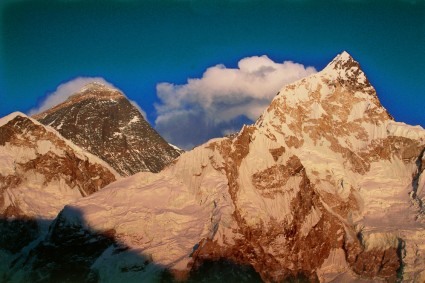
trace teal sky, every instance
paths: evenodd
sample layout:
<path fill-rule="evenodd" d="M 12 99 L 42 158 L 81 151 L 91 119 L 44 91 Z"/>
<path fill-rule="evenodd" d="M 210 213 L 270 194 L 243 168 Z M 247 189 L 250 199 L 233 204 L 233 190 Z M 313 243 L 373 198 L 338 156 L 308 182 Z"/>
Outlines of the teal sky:
<path fill-rule="evenodd" d="M 136 1 L 128 0 L 94 1 L 64 0 L 60 1 L 34 0 L 2 0 L 0 6 L 0 117 L 17 110 L 27 112 L 38 104 L 60 84 L 76 77 L 102 77 L 124 91 L 128 97 L 134 100 L 146 111 L 149 120 L 153 125 L 157 116 L 154 104 L 159 102 L 156 92 L 156 84 L 163 82 L 183 84 L 190 78 L 199 78 L 207 68 L 219 64 L 235 68 L 239 60 L 247 56 L 266 55 L 277 63 L 289 60 L 320 70 L 337 54 L 344 50 L 348 51 L 360 64 L 377 91 L 382 103 L 398 121 L 425 126 L 425 1 L 363 1 L 359 0 L 341 1 L 261 1 L 257 0 L 199 1 L 182 0 Z M 247 119 L 239 119 L 241 124 Z"/>

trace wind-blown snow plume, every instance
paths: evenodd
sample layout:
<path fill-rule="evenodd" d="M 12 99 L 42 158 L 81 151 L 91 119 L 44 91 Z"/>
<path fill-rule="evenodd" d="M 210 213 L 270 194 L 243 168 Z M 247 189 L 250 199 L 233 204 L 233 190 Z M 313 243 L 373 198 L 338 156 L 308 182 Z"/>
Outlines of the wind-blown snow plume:
<path fill-rule="evenodd" d="M 67 100 L 69 96 L 70 96 L 78 92 L 86 85 L 90 83 L 97 82 L 102 84 L 108 87 L 117 89 L 114 85 L 108 82 L 102 77 L 78 77 L 67 82 L 60 84 L 55 91 L 47 96 L 39 106 L 32 109 L 28 112 L 29 116 L 40 113 Z M 130 101 L 141 113 L 146 120 L 146 114 L 140 106 L 134 101 Z"/>
<path fill-rule="evenodd" d="M 241 59 L 238 63 L 238 68 L 228 68 L 221 64 L 208 68 L 200 79 L 189 79 L 185 85 L 176 85 L 169 83 L 158 83 L 157 88 L 157 94 L 162 103 L 155 106 L 158 114 L 156 121 L 156 128 L 166 139 L 179 146 L 187 149 L 208 139 L 228 133 L 230 129 L 238 129 L 244 123 L 256 120 L 282 86 L 316 72 L 315 67 L 305 67 L 304 65 L 288 61 L 281 63 L 275 62 L 266 56 L 254 56 Z"/>

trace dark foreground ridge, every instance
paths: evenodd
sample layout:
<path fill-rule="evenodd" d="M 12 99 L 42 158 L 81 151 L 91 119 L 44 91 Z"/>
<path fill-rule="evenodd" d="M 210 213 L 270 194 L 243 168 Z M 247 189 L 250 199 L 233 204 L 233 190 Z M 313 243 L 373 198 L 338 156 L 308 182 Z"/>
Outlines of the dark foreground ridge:
<path fill-rule="evenodd" d="M 165 267 L 155 263 L 150 255 L 141 254 L 131 250 L 128 246 L 116 239 L 114 230 L 104 231 L 89 230 L 82 227 L 81 223 L 74 225 L 67 225 L 64 220 L 60 214 L 51 225 L 48 235 L 40 242 L 30 236 L 37 234 L 38 222 L 42 224 L 43 220 L 33 219 L 16 219 L 12 221 L 5 219 L 0 219 L 0 229 L 7 233 L 0 236 L 0 250 L 8 252 L 10 257 L 15 258 L 9 262 L 0 262 L 0 269 L 7 270 L 0 281 L 10 283 L 19 282 L 83 282 L 92 283 L 105 281 L 112 282 L 127 282 L 128 278 L 137 282 L 167 283 L 172 282 L 204 283 L 218 282 L 230 282 L 253 283 L 262 282 L 261 277 L 251 266 L 239 265 L 227 260 L 207 261 L 191 271 L 188 278 L 183 281 L 177 280 L 171 272 Z M 96 269 L 102 264 L 102 260 L 108 260 L 109 253 L 120 258 L 120 262 L 117 266 L 117 270 L 122 277 L 108 278 L 101 278 Z M 31 244 L 36 246 L 27 252 L 17 253 Z M 81 217 L 79 210 L 67 207 L 68 211 L 72 210 L 76 217 Z M 15 276 L 21 272 L 25 273 L 24 281 L 19 276 Z M 12 229 L 15 232 L 13 238 L 11 233 Z"/>

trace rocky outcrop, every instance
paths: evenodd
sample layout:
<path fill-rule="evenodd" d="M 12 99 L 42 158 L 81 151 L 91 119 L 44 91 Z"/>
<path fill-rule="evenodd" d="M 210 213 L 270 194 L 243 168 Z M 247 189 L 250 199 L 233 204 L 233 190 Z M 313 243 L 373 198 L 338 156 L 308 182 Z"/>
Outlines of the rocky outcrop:
<path fill-rule="evenodd" d="M 39 121 L 54 128 L 63 136 L 79 146 L 104 160 L 123 176 L 127 176 L 142 171 L 158 172 L 180 155 L 181 151 L 167 143 L 148 123 L 139 111 L 119 90 L 107 87 L 99 83 L 91 83 L 77 93 L 68 98 L 65 102 L 33 117 Z"/>
<path fill-rule="evenodd" d="M 116 180 L 117 176 L 114 170 L 109 167 L 106 163 L 93 156 L 88 155 L 56 133 L 22 114 L 12 114 L 4 119 L 10 119 L 7 123 L 0 126 L 0 145 L 2 157 L 7 166 L 2 166 L 0 174 L 0 200 L 2 215 L 6 217 L 10 216 L 28 215 L 40 217 L 54 217 L 57 212 L 50 212 L 44 216 L 44 207 L 33 207 L 27 202 L 26 196 L 23 192 L 24 188 L 34 188 L 30 191 L 47 192 L 51 189 L 60 194 L 60 189 L 64 190 L 64 198 L 68 198 L 66 203 L 79 197 L 90 195 L 112 182 Z M 67 195 L 66 190 L 72 191 L 72 196 Z M 60 198 L 57 203 L 64 203 Z M 31 200 L 36 202 L 41 200 Z"/>
<path fill-rule="evenodd" d="M 79 148 L 65 139 L 56 132 L 21 113 L 14 113 L 0 119 L 0 232 L 0 278 L 2 278 L 2 270 L 8 270 L 10 262 L 18 252 L 42 235 L 46 234 L 48 226 L 65 205 L 86 196 L 90 195 L 116 180 L 119 176 L 112 168 L 103 161 Z"/>

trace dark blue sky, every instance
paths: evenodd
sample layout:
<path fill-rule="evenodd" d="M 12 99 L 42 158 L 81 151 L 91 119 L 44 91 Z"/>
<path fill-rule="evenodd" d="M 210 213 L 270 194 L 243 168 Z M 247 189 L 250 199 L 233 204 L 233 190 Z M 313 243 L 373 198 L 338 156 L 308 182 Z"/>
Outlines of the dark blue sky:
<path fill-rule="evenodd" d="M 200 78 L 207 68 L 219 64 L 235 68 L 239 60 L 245 57 L 257 55 L 266 55 L 275 62 L 290 60 L 320 70 L 338 53 L 346 49 L 360 64 L 377 91 L 382 103 L 398 121 L 425 126 L 424 106 L 425 102 L 425 1 L 363 1 L 359 0 L 335 1 L 258 1 L 254 0 L 202 1 L 176 0 L 143 1 L 121 0 L 86 1 L 73 0 L 49 1 L 3 0 L 0 5 L 0 60 L 0 117 L 17 110 L 27 112 L 38 104 L 60 84 L 76 77 L 102 77 L 124 91 L 128 97 L 136 101 L 147 113 L 150 122 L 154 124 L 157 114 L 153 104 L 159 102 L 156 92 L 156 84 L 163 82 L 182 84 L 189 78 Z"/>

